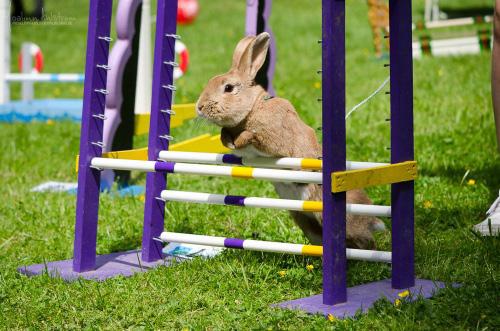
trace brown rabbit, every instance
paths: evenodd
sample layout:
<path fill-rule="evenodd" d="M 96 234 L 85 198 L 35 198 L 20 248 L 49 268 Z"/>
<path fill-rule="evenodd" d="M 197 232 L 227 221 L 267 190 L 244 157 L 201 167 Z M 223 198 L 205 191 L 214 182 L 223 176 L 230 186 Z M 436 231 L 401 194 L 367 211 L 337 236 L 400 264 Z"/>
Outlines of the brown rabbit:
<path fill-rule="evenodd" d="M 254 81 L 255 77 L 265 60 L 269 46 L 270 38 L 269 34 L 264 32 L 256 36 L 247 36 L 238 43 L 234 53 L 232 66 L 229 72 L 215 77 L 210 80 L 201 95 L 196 106 L 198 116 L 205 118 L 221 127 L 221 139 L 223 144 L 234 151 L 237 155 L 249 157 L 261 156 L 276 157 L 320 158 L 322 153 L 313 129 L 305 124 L 299 117 L 292 104 L 285 99 L 270 97 L 264 89 Z M 347 215 L 347 247 L 369 249 L 374 248 L 375 244 L 372 232 L 384 228 L 384 223 L 375 217 L 353 216 Z M 273 183 L 280 198 L 306 200 L 322 200 L 322 191 L 320 186 L 315 184 Z M 292 217 L 313 244 L 322 244 L 322 213 L 301 212 L 291 211 Z M 371 204 L 370 200 L 362 190 L 347 191 L 347 200 L 351 203 Z"/>

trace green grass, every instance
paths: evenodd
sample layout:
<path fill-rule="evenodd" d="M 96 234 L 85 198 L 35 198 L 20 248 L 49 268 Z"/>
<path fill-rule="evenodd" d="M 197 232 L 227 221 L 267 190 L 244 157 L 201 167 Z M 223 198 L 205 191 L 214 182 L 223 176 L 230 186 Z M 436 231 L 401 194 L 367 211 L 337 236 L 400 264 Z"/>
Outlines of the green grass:
<path fill-rule="evenodd" d="M 321 264 L 319 259 L 250 252 L 227 252 L 209 261 L 196 260 L 169 268 L 161 268 L 129 278 L 115 278 L 102 283 L 83 281 L 68 283 L 45 276 L 28 278 L 17 273 L 16 268 L 23 265 L 71 258 L 76 197 L 64 194 L 35 194 L 30 192 L 31 187 L 48 180 L 76 181 L 73 164 L 78 149 L 79 125 L 71 122 L 16 124 L 0 124 L 0 327 L 6 329 L 98 328 L 109 329 L 139 328 L 154 329 L 270 329 L 311 330 L 329 328 L 344 330 L 470 329 L 491 330 L 500 328 L 499 310 L 500 238 L 481 238 L 471 232 L 471 227 L 484 218 L 484 213 L 498 193 L 500 186 L 500 159 L 497 154 L 490 97 L 490 54 L 456 58 L 425 58 L 414 63 L 415 153 L 422 173 L 416 184 L 416 270 L 418 277 L 461 284 L 460 288 L 448 288 L 432 299 L 394 307 L 392 303 L 381 301 L 366 315 L 344 321 L 330 322 L 321 317 L 269 308 L 270 304 L 321 292 Z M 320 50 L 316 41 L 320 35 L 320 1 L 275 1 L 271 23 L 278 41 L 278 57 L 275 86 L 280 96 L 290 99 L 306 122 L 315 128 L 321 125 L 316 69 L 320 67 Z M 234 46 L 244 31 L 244 1 L 201 1 L 201 11 L 196 24 L 179 30 L 191 53 L 191 69 L 179 83 L 178 102 L 194 101 L 208 79 L 228 68 Z M 169 203 L 165 228 L 171 231 L 295 242 L 307 241 L 285 212 Z M 14 51 L 24 39 L 34 41 L 44 49 L 47 72 L 83 72 L 87 11 L 86 1 L 47 1 L 47 11 L 76 18 L 72 26 L 14 26 L 12 30 Z M 374 90 L 389 74 L 382 61 L 374 60 L 365 1 L 348 1 L 347 103 L 350 108 Z M 101 196 L 98 254 L 140 248 L 143 204 L 138 198 L 117 198 L 110 194 Z M 389 160 L 388 98 L 382 93 L 348 120 L 348 155 L 350 159 L 384 161 Z M 169 176 L 169 184 L 173 189 L 263 196 L 276 196 L 270 183 L 189 176 Z M 390 267 L 380 264 L 349 262 L 348 281 L 350 286 L 390 277 Z M 81 85 L 38 85 L 37 97 L 82 97 Z M 173 132 L 178 141 L 200 133 L 218 131 L 215 127 L 192 123 Z M 370 195 L 377 204 L 390 203 L 388 187 L 369 189 Z M 390 249 L 390 233 L 378 235 L 377 241 L 380 249 Z M 421 17 L 423 1 L 415 2 L 415 17 Z M 134 174 L 135 182 L 144 183 L 144 175 Z M 140 136 L 135 145 L 144 146 L 146 139 Z M 312 263 L 315 268 L 310 272 L 304 267 Z M 465 5 L 478 3 L 471 0 L 460 2 Z M 467 185 L 469 179 L 475 179 L 475 185 Z M 286 270 L 284 278 L 277 273 Z"/>

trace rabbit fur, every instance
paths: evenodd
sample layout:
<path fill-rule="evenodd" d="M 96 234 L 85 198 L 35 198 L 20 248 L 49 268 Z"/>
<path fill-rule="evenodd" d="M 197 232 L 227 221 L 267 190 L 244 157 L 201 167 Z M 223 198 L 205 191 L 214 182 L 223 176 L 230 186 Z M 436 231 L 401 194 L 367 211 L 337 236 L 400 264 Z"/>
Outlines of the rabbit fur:
<path fill-rule="evenodd" d="M 224 146 L 232 150 L 234 154 L 247 157 L 280 157 L 319 158 L 323 155 L 314 130 L 301 120 L 293 106 L 288 100 L 276 97 L 270 97 L 264 89 L 255 82 L 255 76 L 265 61 L 270 41 L 270 35 L 265 32 L 255 36 L 247 36 L 238 43 L 234 52 L 231 69 L 227 73 L 211 78 L 197 101 L 196 108 L 198 115 L 221 127 L 221 140 Z M 353 248 L 368 249 L 375 249 L 375 241 L 372 232 L 384 229 L 384 223 L 375 217 L 348 215 L 346 222 L 346 245 Z M 322 201 L 322 187 L 315 184 L 273 183 L 279 196 L 285 199 L 309 200 Z M 311 243 L 321 245 L 322 241 L 322 213 L 290 211 L 294 221 L 302 230 Z M 347 191 L 347 199 L 349 203 L 369 204 L 373 203 L 362 190 Z"/>

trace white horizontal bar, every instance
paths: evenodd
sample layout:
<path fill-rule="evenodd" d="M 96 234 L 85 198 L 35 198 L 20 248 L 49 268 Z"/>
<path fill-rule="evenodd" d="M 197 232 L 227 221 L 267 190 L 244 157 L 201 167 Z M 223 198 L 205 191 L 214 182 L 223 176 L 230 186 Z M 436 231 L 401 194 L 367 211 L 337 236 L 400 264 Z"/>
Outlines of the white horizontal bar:
<path fill-rule="evenodd" d="M 298 255 L 302 255 L 302 249 L 304 245 L 299 244 L 276 242 L 267 241 L 249 240 L 245 240 L 243 243 L 243 249 L 247 250 L 256 251 L 268 252 L 275 253 L 286 253 Z"/>
<path fill-rule="evenodd" d="M 84 75 L 80 74 L 50 74 L 46 73 L 42 74 L 32 74 L 30 73 L 26 74 L 8 73 L 5 78 L 7 82 L 84 82 Z"/>
<path fill-rule="evenodd" d="M 383 166 L 390 165 L 390 163 L 370 162 L 352 161 L 351 161 L 346 161 L 346 170 L 357 170 L 371 168 Z"/>
<path fill-rule="evenodd" d="M 182 174 L 204 175 L 217 176 L 225 176 L 241 178 L 250 178 L 264 180 L 286 182 L 305 183 L 322 184 L 322 174 L 318 172 L 284 170 L 260 168 L 249 168 L 252 173 L 248 176 L 237 175 L 242 168 L 240 167 L 221 166 L 183 163 L 175 163 L 173 173 Z M 146 171 L 155 171 L 155 164 L 161 161 L 143 161 L 123 159 L 101 158 L 94 158 L 91 165 L 103 169 L 131 170 Z"/>
<path fill-rule="evenodd" d="M 175 163 L 174 173 L 185 174 L 201 175 L 222 176 L 231 176 L 232 167 L 226 166 L 221 166 L 203 165 L 184 163 Z"/>
<path fill-rule="evenodd" d="M 357 260 L 364 261 L 373 262 L 392 263 L 392 253 L 387 251 L 364 250 L 360 249 L 352 249 L 346 248 L 346 255 L 347 259 Z"/>
<path fill-rule="evenodd" d="M 346 204 L 346 212 L 349 214 L 365 216 L 384 217 L 391 217 L 391 206 L 377 205 L 355 204 Z"/>
<path fill-rule="evenodd" d="M 304 252 L 304 247 L 318 247 L 316 246 L 277 242 L 250 240 L 243 240 L 242 249 L 254 251 L 269 252 L 300 255 L 309 255 Z M 167 242 L 181 243 L 212 246 L 219 247 L 226 247 L 224 237 L 219 237 L 171 232 L 162 232 L 160 236 L 160 240 Z M 392 263 L 392 256 L 391 252 L 370 250 L 352 249 L 346 249 L 346 254 L 348 259 L 376 262 Z"/>
<path fill-rule="evenodd" d="M 179 162 L 188 162 L 217 165 L 223 165 L 228 163 L 224 161 L 224 156 L 238 157 L 236 155 L 213 153 L 189 152 L 167 151 L 161 151 L 159 154 L 159 159 L 166 161 Z M 289 157 L 279 158 L 256 157 L 254 158 L 242 158 L 242 164 L 246 166 L 258 167 L 277 168 L 304 169 L 310 169 L 309 167 L 305 167 L 302 161 L 308 159 L 300 158 L 293 158 Z M 346 161 L 346 166 L 347 170 L 351 170 L 362 169 L 386 165 L 389 163 Z M 322 163 L 319 159 L 320 164 Z"/>
<path fill-rule="evenodd" d="M 218 247 L 225 247 L 224 245 L 225 237 L 210 236 L 206 236 L 190 234 L 182 233 L 166 232 L 162 232 L 160 236 L 160 240 L 167 242 L 183 243 L 190 244 L 199 244 Z"/>
<path fill-rule="evenodd" d="M 476 35 L 472 37 L 457 38 L 447 39 L 435 39 L 430 41 L 431 51 L 435 48 L 457 47 L 464 46 L 477 45 L 479 48 L 479 39 Z"/>
<path fill-rule="evenodd" d="M 467 17 L 465 18 L 447 19 L 443 20 L 431 21 L 425 23 L 425 27 L 428 29 L 439 28 L 450 27 L 457 26 L 472 25 L 476 23 L 475 19 L 471 17 Z M 492 18 L 491 16 L 485 16 L 484 18 L 484 22 L 487 23 L 491 22 Z"/>
<path fill-rule="evenodd" d="M 251 168 L 252 172 L 251 176 L 245 178 L 250 178 L 264 180 L 285 182 L 306 183 L 322 184 L 322 174 L 317 172 L 296 171 L 260 168 Z M 196 164 L 182 163 L 175 163 L 174 173 L 185 174 L 204 175 L 219 176 L 244 177 L 234 175 L 235 168 L 241 168 L 239 167 L 223 166 Z"/>
<path fill-rule="evenodd" d="M 225 195 L 215 194 L 202 193 L 198 192 L 176 191 L 172 190 L 162 190 L 161 193 L 161 198 L 168 201 L 187 202 L 193 203 L 214 204 L 223 205 L 224 203 Z"/>
<path fill-rule="evenodd" d="M 155 172 L 155 167 L 156 161 L 151 161 L 129 160 L 122 159 L 104 158 L 96 158 L 98 157 L 92 159 L 91 164 L 93 166 L 102 169 L 127 170 L 133 170 L 151 172 Z"/>
<path fill-rule="evenodd" d="M 161 192 L 161 198 L 168 201 L 172 201 L 207 204 L 230 205 L 234 205 L 226 202 L 227 195 L 205 193 L 184 191 L 165 190 Z M 247 207 L 281 209 L 299 211 L 304 211 L 304 201 L 300 200 L 283 199 L 252 197 L 244 197 L 244 207 Z M 347 204 L 346 209 L 347 213 L 357 215 L 370 216 L 391 217 L 391 207 L 389 206 L 354 204 Z"/>
<path fill-rule="evenodd" d="M 303 206 L 304 202 L 299 200 L 279 199 L 266 198 L 256 197 L 246 197 L 244 202 L 246 207 L 261 208 L 265 208 L 280 209 L 291 210 L 302 211 L 304 210 Z"/>
<path fill-rule="evenodd" d="M 316 172 L 299 171 L 287 170 L 267 169 L 263 168 L 254 168 L 252 177 L 256 179 L 285 182 L 305 183 L 320 184 L 322 183 L 322 173 Z"/>

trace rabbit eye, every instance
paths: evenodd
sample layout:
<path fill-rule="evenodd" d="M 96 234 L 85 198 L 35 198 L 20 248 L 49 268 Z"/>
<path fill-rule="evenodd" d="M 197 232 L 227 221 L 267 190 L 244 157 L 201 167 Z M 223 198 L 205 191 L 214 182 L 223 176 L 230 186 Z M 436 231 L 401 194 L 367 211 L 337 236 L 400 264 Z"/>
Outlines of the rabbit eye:
<path fill-rule="evenodd" d="M 231 93 L 234 89 L 234 85 L 228 84 L 226 84 L 224 88 L 224 92 L 227 93 Z"/>

